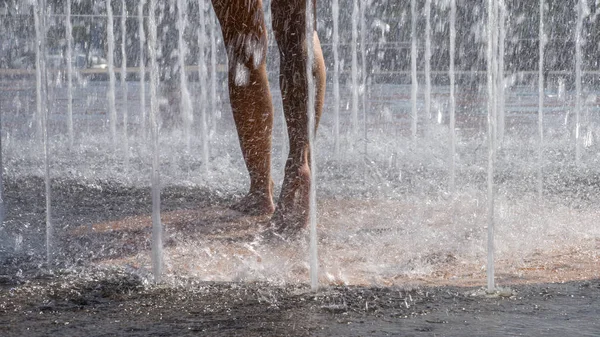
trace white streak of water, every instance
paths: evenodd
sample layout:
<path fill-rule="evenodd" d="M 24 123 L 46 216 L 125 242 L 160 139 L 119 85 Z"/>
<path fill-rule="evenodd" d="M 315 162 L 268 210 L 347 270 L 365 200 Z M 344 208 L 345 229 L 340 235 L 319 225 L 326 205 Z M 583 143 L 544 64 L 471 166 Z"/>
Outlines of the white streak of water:
<path fill-rule="evenodd" d="M 575 99 L 575 138 L 576 164 L 579 165 L 581 161 L 581 143 L 580 139 L 581 131 L 581 116 L 582 104 L 581 100 L 582 90 L 582 52 L 583 36 L 582 38 L 583 31 L 584 9 L 584 0 L 579 0 L 576 5 L 577 19 L 575 33 L 575 84 L 576 88 Z"/>
<path fill-rule="evenodd" d="M 149 4 L 148 19 L 149 38 L 148 41 L 150 65 L 150 122 L 152 141 L 152 174 L 151 178 L 152 190 L 152 263 L 154 279 L 156 283 L 161 282 L 163 265 L 163 230 L 160 215 L 160 173 L 159 152 L 158 101 L 159 72 L 157 60 L 157 35 L 156 12 L 156 0 L 150 0 Z"/>
<path fill-rule="evenodd" d="M 449 62 L 450 97 L 450 119 L 449 123 L 450 143 L 450 148 L 449 191 L 454 194 L 456 190 L 456 165 L 455 161 L 456 153 L 456 120 L 455 116 L 456 110 L 455 85 L 455 59 L 456 31 L 456 0 L 450 0 L 450 24 Z"/>
<path fill-rule="evenodd" d="M 185 14 L 187 11 L 187 0 L 177 0 L 177 23 L 178 41 L 177 45 L 178 49 L 179 76 L 180 82 L 180 96 L 181 102 L 180 106 L 183 124 L 184 138 L 186 149 L 189 153 L 191 145 L 191 130 L 193 121 L 192 104 L 188 86 L 187 75 L 185 69 L 185 57 L 187 53 L 186 44 L 184 38 L 185 29 L 187 25 L 187 18 Z"/>
<path fill-rule="evenodd" d="M 543 196 L 543 162 L 544 140 L 543 126 L 544 118 L 543 112 L 544 108 L 544 47 L 545 43 L 544 26 L 544 0 L 539 0 L 539 51 L 538 74 L 538 138 L 539 136 L 538 145 L 538 166 L 537 187 L 539 200 L 541 201 Z"/>
<path fill-rule="evenodd" d="M 432 89 L 431 78 L 431 37 L 431 0 L 425 0 L 425 4 L 424 13 L 426 22 L 425 33 L 425 56 L 424 54 L 425 63 L 425 114 L 428 118 L 432 119 L 431 102 Z"/>
<path fill-rule="evenodd" d="M 38 103 L 41 131 L 42 148 L 44 163 L 45 199 L 46 203 L 46 250 L 47 264 L 51 265 L 55 258 L 54 237 L 55 228 L 52 222 L 51 211 L 51 192 L 50 181 L 49 158 L 48 125 L 48 110 L 49 106 L 48 93 L 48 89 L 47 64 L 46 59 L 47 55 L 46 48 L 46 18 L 46 0 L 39 0 L 33 8 L 34 14 L 34 22 L 36 34 L 36 69 L 39 69 L 39 75 L 38 79 L 40 82 L 37 87 L 39 87 Z"/>
<path fill-rule="evenodd" d="M 496 100 L 497 106 L 497 136 L 498 146 L 502 146 L 504 140 L 505 128 L 505 94 L 504 71 L 504 64 L 506 20 L 506 6 L 503 0 L 499 0 L 497 4 L 498 8 L 497 13 L 498 21 L 497 36 L 497 68 L 498 75 L 496 79 L 497 83 L 497 96 Z"/>
<path fill-rule="evenodd" d="M 362 104 L 364 127 L 364 157 L 365 163 L 368 161 L 368 129 L 367 106 L 367 73 L 366 50 L 366 34 L 367 30 L 366 25 L 366 19 L 365 17 L 366 13 L 367 1 L 362 1 L 360 8 L 360 44 L 361 58 L 362 72 L 361 70 L 362 78 Z M 365 165 L 365 179 L 368 172 L 368 168 L 366 164 Z"/>
<path fill-rule="evenodd" d="M 417 17 L 416 0 L 411 0 L 411 112 L 412 120 L 411 127 L 412 137 L 413 143 L 416 143 L 417 133 L 417 122 L 418 118 L 417 111 L 417 93 L 418 89 L 417 68 Z"/>
<path fill-rule="evenodd" d="M 309 225 L 310 231 L 309 252 L 310 277 L 311 289 L 316 290 L 318 286 L 319 264 L 318 266 L 317 227 L 316 180 L 316 174 L 317 170 L 315 150 L 314 144 L 315 140 L 315 128 L 316 124 L 315 111 L 315 98 L 316 94 L 313 69 L 315 57 L 314 52 L 314 42 L 317 37 L 314 25 L 314 18 L 313 5 L 312 1 L 307 1 L 306 10 L 306 41 L 307 49 L 306 72 L 308 91 L 307 107 L 308 119 L 309 153 L 309 160 L 311 167 L 310 174 L 309 213 Z"/>
<path fill-rule="evenodd" d="M 139 93 L 140 97 L 140 113 L 141 117 L 140 124 L 140 131 L 143 139 L 147 136 L 146 107 L 145 86 L 146 69 L 145 66 L 145 55 L 144 51 L 146 47 L 146 39 L 144 29 L 144 14 L 143 12 L 144 8 L 145 0 L 140 0 L 138 7 L 138 24 L 139 46 L 139 59 L 140 89 Z"/>
<path fill-rule="evenodd" d="M 107 56 L 109 83 L 108 93 L 107 94 L 108 100 L 109 120 L 112 144 L 116 150 L 117 145 L 116 134 L 117 117 L 115 92 L 116 80 L 114 69 L 114 54 L 115 42 L 114 31 L 113 12 L 111 2 L 112 1 L 108 0 L 106 2 L 107 24 L 107 45 L 108 49 Z"/>
<path fill-rule="evenodd" d="M 212 117 L 211 129 L 211 133 L 216 133 L 217 129 L 217 121 L 221 117 L 218 111 L 217 106 L 218 101 L 217 88 L 217 52 L 216 35 L 215 31 L 217 30 L 215 19 L 215 15 L 211 15 L 209 19 L 210 48 L 211 52 L 210 58 L 211 72 L 211 94 L 210 92 L 211 109 L 210 113 Z"/>
<path fill-rule="evenodd" d="M 39 143 L 42 144 L 43 140 L 42 121 L 42 113 L 43 105 L 42 99 L 43 93 L 42 82 L 43 84 L 42 75 L 43 70 L 41 67 L 43 64 L 42 55 L 40 50 L 41 46 L 42 33 L 40 30 L 40 25 L 39 4 L 33 6 L 33 12 L 35 32 L 36 37 L 35 46 L 35 58 L 36 90 L 36 110 L 33 117 L 36 127 L 36 136 Z"/>
<path fill-rule="evenodd" d="M 351 61 L 352 96 L 351 116 L 352 126 L 352 136 L 356 139 L 358 135 L 359 123 L 358 115 L 359 101 L 359 85 L 358 62 L 358 53 L 357 49 L 358 41 L 358 32 L 359 10 L 358 0 L 354 0 L 353 3 L 352 20 L 352 24 Z"/>
<path fill-rule="evenodd" d="M 128 121 L 128 92 L 126 80 L 127 76 L 127 55 L 126 46 L 127 36 L 126 21 L 127 17 L 126 4 L 126 0 L 122 0 L 121 9 L 121 79 L 122 101 L 123 131 L 123 148 L 125 159 L 125 166 L 129 167 L 129 159 L 130 155 L 129 150 Z"/>
<path fill-rule="evenodd" d="M 69 144 L 69 148 L 72 148 L 74 144 L 73 110 L 73 87 L 72 83 L 73 71 L 72 63 L 73 43 L 72 29 L 71 14 L 71 0 L 66 0 L 66 9 L 65 7 L 66 15 L 66 29 L 65 33 L 67 42 L 66 54 L 67 72 L 67 125 Z"/>
<path fill-rule="evenodd" d="M 333 87 L 334 103 L 333 107 L 334 113 L 334 158 L 338 161 L 340 158 L 340 90 L 339 86 L 340 76 L 340 71 L 339 42 L 339 0 L 332 0 L 333 31 L 333 45 L 332 45 L 334 61 L 333 78 Z"/>
<path fill-rule="evenodd" d="M 207 93 L 207 72 L 205 52 L 206 52 L 206 33 L 205 4 L 205 0 L 198 0 L 200 19 L 200 25 L 198 35 L 199 61 L 199 71 L 200 99 L 200 103 L 199 107 L 200 111 L 201 134 L 202 152 L 204 172 L 208 175 L 209 167 L 209 140 L 206 109 Z M 236 75 L 236 84 L 237 82 L 237 73 Z"/>
<path fill-rule="evenodd" d="M 494 188 L 495 143 L 496 121 L 497 116 L 496 113 L 497 106 L 496 101 L 496 87 L 497 61 L 496 57 L 497 19 L 497 2 L 493 0 L 488 0 L 487 43 L 487 107 L 488 113 L 487 117 L 488 123 L 488 157 L 487 180 L 487 206 L 488 206 L 487 219 L 487 291 L 495 291 L 495 267 L 494 260 L 495 256 L 494 237 L 495 224 L 494 221 L 494 201 L 495 197 Z"/>

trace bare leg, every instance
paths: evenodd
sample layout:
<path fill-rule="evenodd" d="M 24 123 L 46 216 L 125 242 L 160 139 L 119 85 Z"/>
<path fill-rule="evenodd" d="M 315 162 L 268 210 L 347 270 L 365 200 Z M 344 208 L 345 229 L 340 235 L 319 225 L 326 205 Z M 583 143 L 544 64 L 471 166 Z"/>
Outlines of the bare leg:
<path fill-rule="evenodd" d="M 228 55 L 229 71 L 228 79 L 230 100 L 241 148 L 250 177 L 250 191 L 234 208 L 245 213 L 256 215 L 270 214 L 275 210 L 272 198 L 273 185 L 271 177 L 271 137 L 273 121 L 273 109 L 266 69 L 267 36 L 261 0 L 213 0 L 213 5 L 221 26 L 224 40 Z"/>
<path fill-rule="evenodd" d="M 308 82 L 306 74 L 307 67 L 306 24 L 306 0 L 272 0 L 273 29 L 280 53 L 280 84 L 283 101 L 283 108 L 289 135 L 290 149 L 285 169 L 285 175 L 280 197 L 272 221 L 276 231 L 283 233 L 294 233 L 307 226 L 309 211 L 310 167 L 308 152 Z M 316 89 L 315 112 L 317 125 L 322 113 L 325 87 L 325 66 L 319 40 L 315 30 L 313 34 L 314 52 L 313 75 L 315 80 Z"/>

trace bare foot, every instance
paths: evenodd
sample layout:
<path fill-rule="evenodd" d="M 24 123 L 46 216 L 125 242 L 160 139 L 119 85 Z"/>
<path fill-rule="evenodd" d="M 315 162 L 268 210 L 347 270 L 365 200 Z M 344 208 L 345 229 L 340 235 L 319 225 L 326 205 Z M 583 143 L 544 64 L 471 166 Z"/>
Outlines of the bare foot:
<path fill-rule="evenodd" d="M 245 195 L 242 199 L 231 206 L 231 209 L 235 210 L 248 215 L 257 216 L 269 215 L 273 214 L 275 209 L 273 201 L 271 196 L 261 192 L 252 192 Z"/>
<path fill-rule="evenodd" d="M 309 200 L 310 178 L 310 172 L 307 165 L 303 168 L 298 170 L 293 176 L 287 175 L 282 187 L 282 191 L 274 214 L 271 220 L 271 227 L 273 231 L 286 237 L 296 236 L 304 229 L 308 226 L 309 216 Z"/>

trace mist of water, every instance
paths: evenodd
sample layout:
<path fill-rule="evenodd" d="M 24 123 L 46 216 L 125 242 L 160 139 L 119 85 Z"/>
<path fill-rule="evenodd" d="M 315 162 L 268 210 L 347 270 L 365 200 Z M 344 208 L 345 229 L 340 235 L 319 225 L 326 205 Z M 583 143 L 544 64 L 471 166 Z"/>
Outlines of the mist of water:
<path fill-rule="evenodd" d="M 504 26 L 508 13 L 502 2 L 488 2 L 491 17 L 487 17 L 487 153 L 485 143 L 481 142 L 485 134 L 485 124 L 479 125 L 480 112 L 485 110 L 485 92 L 478 82 L 471 88 L 457 90 L 462 78 L 454 62 L 462 60 L 457 47 L 457 22 L 456 0 L 450 0 L 449 22 L 440 21 L 431 15 L 429 25 L 434 23 L 434 28 L 449 23 L 449 129 L 430 124 L 418 129 L 427 135 L 418 140 L 419 149 L 405 149 L 412 132 L 413 140 L 417 138 L 418 109 L 418 75 L 423 76 L 427 87 L 428 79 L 436 89 L 438 78 L 446 76 L 431 76 L 431 66 L 426 66 L 423 74 L 417 72 L 418 40 L 411 40 L 411 66 L 412 92 L 399 98 L 398 94 L 410 90 L 396 82 L 376 83 L 378 74 L 369 75 L 368 29 L 365 28 L 367 7 L 363 2 L 355 19 L 355 67 L 352 69 L 353 81 L 348 83 L 348 90 L 344 98 L 352 102 L 356 93 L 356 113 L 361 107 L 364 116 L 364 152 L 367 155 L 367 141 L 370 161 L 369 175 L 358 177 L 362 173 L 362 156 L 348 156 L 339 162 L 339 167 L 348 168 L 333 170 L 327 164 L 316 165 L 329 160 L 331 154 L 314 150 L 315 134 L 310 134 L 312 166 L 311 211 L 310 217 L 310 255 L 309 258 L 311 286 L 320 282 L 344 283 L 369 283 L 372 280 L 393 280 L 389 282 L 402 282 L 395 279 L 397 275 L 428 275 L 436 263 L 442 263 L 443 266 L 455 266 L 445 262 L 426 262 L 435 255 L 425 256 L 423 250 L 452 254 L 459 265 L 465 256 L 479 269 L 486 257 L 485 234 L 488 234 L 487 265 L 488 289 L 495 289 L 494 273 L 496 268 L 504 272 L 503 260 L 507 256 L 520 258 L 520 254 L 532 254 L 540 246 L 528 243 L 548 222 L 554 225 L 544 234 L 544 246 L 559 242 L 561 247 L 570 247 L 569 239 L 580 240 L 575 245 L 594 245 L 597 231 L 594 227 L 592 234 L 581 229 L 595 222 L 596 210 L 592 207 L 575 210 L 569 205 L 561 204 L 558 211 L 541 198 L 560 198 L 553 193 L 544 196 L 542 190 L 561 189 L 558 183 L 547 174 L 561 174 L 561 164 L 570 165 L 572 158 L 558 164 L 550 163 L 556 151 L 572 156 L 574 138 L 560 133 L 565 129 L 550 123 L 557 118 L 549 111 L 557 105 L 562 109 L 567 106 L 565 96 L 578 100 L 571 114 L 577 113 L 576 126 L 577 144 L 581 141 L 578 129 L 588 123 L 584 95 L 586 87 L 582 78 L 586 73 L 582 69 L 586 55 L 582 46 L 583 26 L 571 25 L 580 39 L 573 49 L 579 69 L 571 72 L 576 78 L 575 91 L 565 90 L 565 76 L 559 86 L 558 102 L 549 94 L 545 99 L 544 71 L 551 71 L 552 53 L 545 59 L 544 15 L 553 14 L 546 9 L 544 14 L 544 0 L 539 0 L 539 61 L 537 70 L 537 98 L 535 94 L 535 78 L 520 88 L 521 84 L 508 84 L 508 79 L 516 78 L 516 73 L 505 81 L 503 73 L 504 39 L 507 47 L 507 58 L 512 51 L 508 49 L 518 36 L 503 36 L 512 31 Z M 104 163 L 107 148 L 110 150 L 109 135 L 76 140 L 78 148 L 94 150 L 85 163 L 80 158 L 69 158 L 69 151 L 62 148 L 64 140 L 53 128 L 48 129 L 48 122 L 54 123 L 64 116 L 61 109 L 54 112 L 53 101 L 66 102 L 65 109 L 70 116 L 74 109 L 76 126 L 80 118 L 97 118 L 98 124 L 105 120 L 105 114 L 99 112 L 97 117 L 89 115 L 87 109 L 93 112 L 92 97 L 86 103 L 77 95 L 73 98 L 71 82 L 61 96 L 54 97 L 60 86 L 54 87 L 46 77 L 54 71 L 49 63 L 45 65 L 45 24 L 39 19 L 43 5 L 35 7 L 36 48 L 36 110 L 32 120 L 36 129 L 39 126 L 40 147 L 35 144 L 30 154 L 15 155 L 16 145 L 6 145 L 13 141 L 14 130 L 5 130 L 6 147 L 9 149 L 7 170 L 12 177 L 44 176 L 47 201 L 46 221 L 47 256 L 49 261 L 55 250 L 63 248 L 53 240 L 54 229 L 51 216 L 50 181 L 50 162 L 53 175 L 70 178 L 73 175 L 87 184 L 91 179 L 124 182 L 147 187 L 149 157 L 152 156 L 152 255 L 138 254 L 146 259 L 152 258 L 155 279 L 160 282 L 163 274 L 163 234 L 160 211 L 161 182 L 178 188 L 183 185 L 209 189 L 219 196 L 243 189 L 246 177 L 242 159 L 233 152 L 238 150 L 235 134 L 224 130 L 235 130 L 229 118 L 223 124 L 223 132 L 215 133 L 216 119 L 211 120 L 209 132 L 204 126 L 201 134 L 211 136 L 213 161 L 218 160 L 218 163 L 210 164 L 223 172 L 212 169 L 209 175 L 188 173 L 209 160 L 186 156 L 185 141 L 177 131 L 172 136 L 163 130 L 159 139 L 158 120 L 159 85 L 155 15 L 156 0 L 149 5 L 150 130 L 146 126 L 144 53 L 147 47 L 144 35 L 144 3 L 138 4 L 138 32 L 140 37 L 140 79 L 139 92 L 135 84 L 123 82 L 127 74 L 125 49 L 121 49 L 121 86 L 129 91 L 131 102 L 128 104 L 124 95 L 124 137 L 127 139 L 127 117 L 141 116 L 140 130 L 151 131 L 151 142 L 140 141 L 140 149 L 131 148 L 132 162 L 141 164 L 131 170 L 121 170 L 122 163 Z M 177 246 L 164 249 L 168 267 L 176 253 L 187 254 L 188 259 L 174 262 L 176 273 L 200 275 L 202 279 L 229 280 L 270 280 L 270 277 L 287 281 L 302 281 L 306 279 L 307 265 L 305 255 L 297 258 L 300 262 L 292 266 L 295 261 L 277 270 L 285 262 L 267 247 L 253 247 L 260 251 L 262 262 L 233 255 L 231 251 L 237 249 L 237 242 L 226 244 L 200 236 L 186 242 L 187 238 L 177 238 Z M 338 21 L 340 15 L 339 1 L 332 1 L 332 12 L 334 13 L 333 34 L 333 95 L 328 92 L 327 97 L 334 97 L 326 102 L 323 122 L 325 130 L 334 130 L 328 138 L 329 133 L 320 133 L 318 149 L 335 149 L 336 159 L 340 156 L 340 102 L 345 92 L 340 93 L 340 72 L 343 55 L 340 55 L 340 40 L 343 39 Z M 215 115 L 220 107 L 218 98 L 216 41 L 214 20 L 201 19 L 210 25 L 211 59 L 199 54 L 199 61 L 210 64 L 211 83 L 207 84 L 206 69 L 204 70 L 204 84 L 199 89 L 206 88 L 202 102 L 208 111 L 208 100 L 211 101 L 210 110 Z M 516 126 L 524 128 L 522 134 L 512 128 L 504 129 L 502 112 L 504 100 L 502 92 L 506 85 L 506 100 L 510 103 L 515 96 L 525 93 L 518 106 L 506 110 L 518 118 L 524 117 L 524 123 L 530 123 L 531 129 L 525 130 L 526 124 Z M 407 168 L 399 174 L 382 162 L 389 160 L 389 149 L 397 145 L 399 161 Z M 438 91 L 424 87 L 425 101 L 430 100 L 428 109 L 445 99 Z M 319 237 L 316 230 L 317 206 L 316 205 L 317 172 L 319 175 L 319 192 L 327 196 L 319 201 L 319 215 L 322 227 L 319 227 Z M 89 81 L 90 88 L 77 88 L 90 96 L 95 85 L 101 93 L 108 85 L 105 81 Z M 436 47 L 437 34 L 432 34 L 425 21 L 425 48 Z M 19 233 L 15 240 L 15 249 L 27 252 L 28 237 Z M 390 129 L 402 123 L 406 126 L 407 136 L 400 135 L 391 141 Z M 446 172 L 449 174 L 448 190 L 453 192 L 451 200 L 440 197 L 446 192 L 436 190 L 437 186 L 445 186 Z M 494 173 L 518 176 L 509 183 L 494 182 Z M 226 268 L 198 271 L 217 260 L 229 263 Z M 210 258 L 193 254 L 201 247 L 214 250 Z M 513 200 L 513 185 L 530 185 L 522 187 L 527 190 Z M 178 61 L 183 73 L 184 37 L 179 36 L 181 54 Z M 71 64 L 73 41 L 67 40 L 67 67 Z M 586 12 L 581 2 L 578 3 L 577 25 Z M 487 206 L 481 203 L 486 197 L 484 174 L 487 156 Z M 456 246 L 449 250 L 437 247 L 455 239 Z M 437 2 L 429 0 L 426 5 L 426 16 L 414 14 L 421 21 L 434 10 L 427 11 L 427 5 L 431 6 Z M 537 150 L 538 165 L 527 159 L 527 155 Z M 311 86 L 309 109 L 314 109 L 314 83 Z M 205 51 L 208 40 L 201 40 L 207 31 L 197 33 Z M 66 20 L 67 35 L 73 35 L 70 18 Z M 580 153 L 581 165 L 588 165 L 587 157 Z M 107 107 L 105 98 L 97 100 L 102 108 Z M 162 178 L 159 170 L 159 159 L 165 168 Z M 514 156 L 515 160 L 509 164 L 507 160 L 495 160 Z M 537 122 L 533 110 L 528 110 L 537 103 Z M 57 226 L 57 241 L 62 233 L 62 226 Z M 45 163 L 43 171 L 37 165 L 42 163 L 42 151 Z M 5 121 L 5 127 L 14 125 L 14 120 Z M 140 108 L 133 101 L 139 93 Z M 579 231 L 572 230 L 571 225 L 576 222 Z M 544 122 L 550 131 L 544 136 Z M 537 174 L 537 182 L 528 180 Z M 290 249 L 304 252 L 300 246 Z M 178 0 L 178 8 L 184 8 L 180 5 L 185 0 Z M 317 242 L 321 260 L 317 259 Z M 418 168 L 425 167 L 427 172 L 420 172 Z M 487 211 L 487 227 L 483 228 Z M 188 263 L 195 266 L 192 269 L 183 264 Z M 426 97 L 435 93 L 435 100 Z M 387 119 L 375 120 L 385 114 Z M 48 130 L 53 141 L 48 142 Z M 537 188 L 538 198 L 532 198 Z M 432 130 L 439 133 L 429 137 Z M 132 256 L 117 257 L 129 260 Z M 0 175 L 0 203 L 2 202 Z M 33 165 L 24 165 L 25 159 Z M 433 212 L 431 206 L 433 203 L 437 209 Z M 362 193 L 369 196 L 361 200 Z M 450 145 L 443 144 L 449 138 Z M 360 153 L 362 149 L 350 149 Z M 467 249 L 459 245 L 470 245 Z M 354 111 L 348 111 L 349 118 Z M 190 233 L 176 233 L 183 236 Z M 502 144 L 502 152 L 497 149 Z M 457 122 L 457 109 L 460 117 Z"/>

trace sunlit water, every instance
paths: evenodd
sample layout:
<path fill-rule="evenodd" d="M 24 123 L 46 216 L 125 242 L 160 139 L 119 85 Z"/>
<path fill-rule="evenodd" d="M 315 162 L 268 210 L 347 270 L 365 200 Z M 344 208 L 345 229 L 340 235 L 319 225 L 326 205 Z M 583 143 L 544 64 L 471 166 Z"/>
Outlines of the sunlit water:
<path fill-rule="evenodd" d="M 456 87 L 457 117 L 456 194 L 448 193 L 450 134 L 446 125 L 422 120 L 416 146 L 411 146 L 410 85 L 372 85 L 369 97 L 368 155 L 356 143 L 365 140 L 342 135 L 340 158 L 334 161 L 334 128 L 331 99 L 327 100 L 316 144 L 319 173 L 317 182 L 320 280 L 321 284 L 364 284 L 387 285 L 425 282 L 438 283 L 465 283 L 485 280 L 486 250 L 486 189 L 485 182 L 487 159 L 485 111 L 486 99 L 462 84 Z M 581 165 L 576 167 L 572 128 L 563 124 L 566 113 L 575 107 L 572 92 L 559 99 L 558 88 L 550 85 L 545 93 L 546 113 L 544 172 L 544 199 L 539 201 L 537 191 L 537 90 L 536 86 L 511 88 L 507 93 L 507 130 L 503 147 L 499 150 L 496 171 L 496 273 L 527 281 L 529 272 L 543 270 L 558 277 L 569 270 L 580 268 L 581 277 L 598 276 L 598 269 L 589 270 L 600 256 L 599 197 L 595 184 L 599 173 L 597 146 L 593 139 L 582 146 Z M 286 244 L 261 242 L 258 228 L 266 219 L 241 216 L 221 205 L 162 212 L 165 229 L 164 270 L 167 277 L 191 277 L 201 280 L 236 281 L 309 282 L 308 239 Z M 130 133 L 131 164 L 125 169 L 124 159 L 113 154 L 105 101 L 107 81 L 90 81 L 75 89 L 74 112 L 75 145 L 71 153 L 64 135 L 67 88 L 58 88 L 51 106 L 50 173 L 55 178 L 75 179 L 92 188 L 99 182 L 113 182 L 127 186 L 150 187 L 152 160 L 152 145 Z M 202 142 L 197 127 L 193 128 L 190 154 L 185 151 L 186 146 L 182 131 L 162 130 L 160 136 L 161 183 L 165 186 L 206 187 L 211 194 L 222 196 L 242 195 L 247 188 L 248 180 L 228 104 L 225 100 L 218 108 L 225 111 L 216 132 L 210 135 L 210 168 L 207 175 L 202 170 Z M 4 167 L 8 179 L 43 175 L 43 155 L 38 144 L 29 136 L 36 125 L 30 122 L 35 105 L 34 82 L 2 82 Z M 108 210 L 105 220 L 75 228 L 63 228 L 58 217 L 54 222 L 59 231 L 76 237 L 86 231 L 121 230 L 126 226 L 151 228 L 150 216 L 128 217 L 111 222 Z M 151 270 L 150 251 L 143 250 L 133 255 L 93 260 L 94 265 L 117 265 L 144 273 Z M 44 248 L 32 244 L 31 238 L 16 231 L 7 233 L 15 254 L 39 254 Z M 273 171 L 276 187 L 282 181 L 281 118 L 275 118 Z M 446 114 L 449 108 L 449 88 L 436 86 L 432 93 L 432 105 Z M 341 129 L 351 131 L 351 93 L 342 92 Z M 139 82 L 127 82 L 131 108 L 138 100 Z M 585 109 L 597 110 L 596 92 L 589 92 Z M 133 128 L 141 120 L 140 109 L 131 109 L 128 114 Z M 281 113 L 280 96 L 276 85 L 272 85 L 277 114 Z M 591 123 L 590 134 L 597 134 L 596 123 Z M 149 231 L 138 234 L 150 240 Z M 190 90 L 197 90 L 195 82 L 190 82 Z M 59 214 L 70 210 L 55 210 Z"/>

